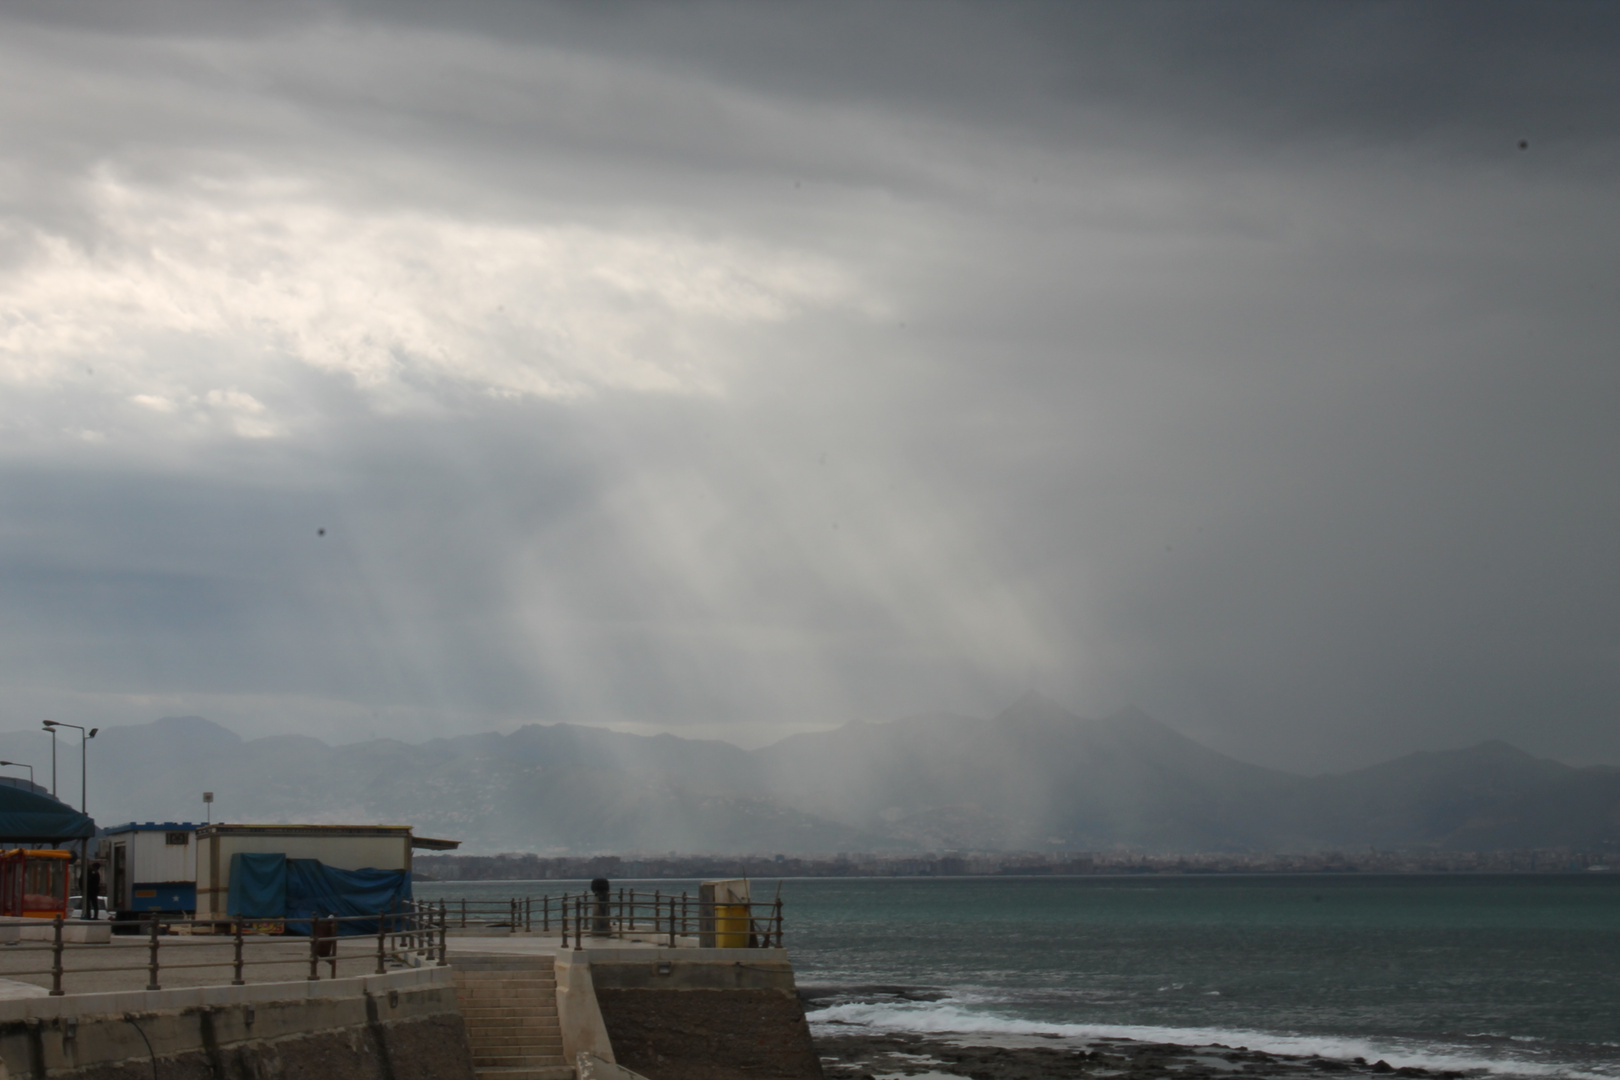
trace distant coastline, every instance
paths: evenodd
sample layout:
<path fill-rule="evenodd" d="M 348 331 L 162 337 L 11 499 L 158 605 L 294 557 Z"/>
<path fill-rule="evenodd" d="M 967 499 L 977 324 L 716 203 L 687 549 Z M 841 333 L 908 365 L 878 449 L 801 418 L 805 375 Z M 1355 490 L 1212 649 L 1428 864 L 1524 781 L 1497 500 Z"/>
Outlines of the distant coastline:
<path fill-rule="evenodd" d="M 1348 874 L 1515 874 L 1620 873 L 1620 851 L 1588 852 L 1561 848 L 1478 852 L 1371 852 L 1154 854 L 1129 852 L 1077 853 L 954 853 L 934 854 L 856 853 L 789 855 L 547 855 L 520 853 L 485 855 L 419 855 L 413 862 L 421 880 L 575 880 L 589 878 L 682 879 L 732 877 L 933 877 L 1047 875 L 1253 874 L 1343 873 Z"/>

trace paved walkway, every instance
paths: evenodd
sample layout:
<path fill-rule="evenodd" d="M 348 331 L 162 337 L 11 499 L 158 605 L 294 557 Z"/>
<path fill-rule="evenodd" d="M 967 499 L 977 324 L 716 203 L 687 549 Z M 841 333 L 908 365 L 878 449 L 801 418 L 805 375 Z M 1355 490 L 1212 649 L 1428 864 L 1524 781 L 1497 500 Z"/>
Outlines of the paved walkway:
<path fill-rule="evenodd" d="M 556 933 L 538 934 L 462 934 L 452 931 L 447 938 L 447 950 L 451 957 L 468 954 L 495 954 L 554 955 L 563 948 L 573 949 L 573 937 L 565 947 Z M 587 935 L 581 937 L 581 947 L 588 950 L 601 949 L 651 949 L 668 946 L 668 936 L 624 939 L 610 938 L 593 938 Z M 679 947 L 695 947 L 698 939 L 677 937 Z"/>

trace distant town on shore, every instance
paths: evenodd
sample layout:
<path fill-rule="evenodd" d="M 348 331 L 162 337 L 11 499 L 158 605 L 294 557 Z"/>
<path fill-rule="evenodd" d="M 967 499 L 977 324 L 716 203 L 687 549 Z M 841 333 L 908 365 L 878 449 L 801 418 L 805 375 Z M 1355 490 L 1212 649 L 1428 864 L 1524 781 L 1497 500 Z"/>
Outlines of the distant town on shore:
<path fill-rule="evenodd" d="M 575 880 L 591 878 L 684 879 L 719 877 L 915 877 L 1173 874 L 1292 874 L 1313 873 L 1408 874 L 1540 874 L 1620 871 L 1620 853 L 1543 849 L 1481 852 L 1323 852 L 1303 854 L 1207 854 L 1173 855 L 1121 852 L 1093 853 L 952 853 L 915 857 L 881 853 L 740 856 L 710 855 L 543 856 L 532 854 L 464 855 L 422 855 L 415 858 L 416 879 L 445 881 L 514 880 Z"/>

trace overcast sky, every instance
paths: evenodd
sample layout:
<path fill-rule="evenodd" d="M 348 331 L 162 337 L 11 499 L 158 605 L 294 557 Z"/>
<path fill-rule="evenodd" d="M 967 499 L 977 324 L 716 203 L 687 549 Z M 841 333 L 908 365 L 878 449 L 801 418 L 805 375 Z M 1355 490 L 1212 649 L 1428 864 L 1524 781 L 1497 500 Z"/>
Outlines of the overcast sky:
<path fill-rule="evenodd" d="M 1575 763 L 1620 761 L 1620 10 L 1609 4 L 571 4 L 23 3 L 0 3 L 0 730 L 202 714 L 242 733 L 414 739 L 560 720 L 760 743 L 793 731 L 940 710 L 987 716 L 1033 688 L 1086 715 L 1133 704 L 1219 749 L 1273 766 L 1322 771 L 1495 737 Z"/>

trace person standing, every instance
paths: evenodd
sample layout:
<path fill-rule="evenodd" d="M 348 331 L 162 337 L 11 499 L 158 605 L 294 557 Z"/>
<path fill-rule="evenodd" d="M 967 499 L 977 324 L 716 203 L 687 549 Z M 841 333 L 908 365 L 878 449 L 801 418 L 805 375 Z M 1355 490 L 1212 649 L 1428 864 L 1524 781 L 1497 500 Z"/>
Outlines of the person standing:
<path fill-rule="evenodd" d="M 101 865 L 99 861 L 91 861 L 88 867 L 86 878 L 86 887 L 83 907 L 84 917 L 92 920 L 99 919 L 101 908 Z"/>

